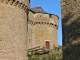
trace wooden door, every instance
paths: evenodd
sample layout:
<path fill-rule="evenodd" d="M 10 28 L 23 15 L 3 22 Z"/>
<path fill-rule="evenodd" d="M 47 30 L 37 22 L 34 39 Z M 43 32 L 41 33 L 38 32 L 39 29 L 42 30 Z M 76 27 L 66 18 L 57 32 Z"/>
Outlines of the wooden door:
<path fill-rule="evenodd" d="M 46 41 L 46 49 L 50 49 L 50 42 L 48 41 Z"/>

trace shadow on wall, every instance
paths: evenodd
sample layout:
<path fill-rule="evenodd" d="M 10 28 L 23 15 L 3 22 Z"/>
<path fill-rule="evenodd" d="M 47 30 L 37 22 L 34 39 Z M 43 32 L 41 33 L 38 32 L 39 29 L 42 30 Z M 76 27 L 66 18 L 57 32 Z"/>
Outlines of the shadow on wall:
<path fill-rule="evenodd" d="M 62 36 L 63 42 L 63 60 L 80 60 L 80 15 L 78 18 L 74 19 L 71 21 L 72 17 L 73 19 L 75 15 L 71 13 L 67 13 L 69 14 L 63 18 L 62 21 L 63 25 L 62 23 L 62 28 L 63 38 Z M 70 24 L 66 24 L 69 22 L 72 22 Z"/>

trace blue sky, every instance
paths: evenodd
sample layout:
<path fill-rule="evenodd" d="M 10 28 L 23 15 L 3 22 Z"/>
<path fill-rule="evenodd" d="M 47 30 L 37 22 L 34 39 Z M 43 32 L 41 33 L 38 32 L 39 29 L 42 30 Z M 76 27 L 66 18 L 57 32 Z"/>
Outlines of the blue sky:
<path fill-rule="evenodd" d="M 57 15 L 58 17 L 59 15 L 59 22 L 58 35 L 58 45 L 62 45 L 62 27 L 61 23 L 62 25 L 61 20 L 61 11 L 60 0 L 31 0 L 30 3 L 30 7 L 32 7 L 41 6 L 46 12 Z"/>

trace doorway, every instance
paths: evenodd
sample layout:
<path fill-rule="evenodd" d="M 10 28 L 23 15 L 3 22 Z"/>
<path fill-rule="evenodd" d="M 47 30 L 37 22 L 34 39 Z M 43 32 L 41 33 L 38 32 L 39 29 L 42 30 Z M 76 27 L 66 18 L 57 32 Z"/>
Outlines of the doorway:
<path fill-rule="evenodd" d="M 48 41 L 44 42 L 46 43 L 46 49 L 50 49 L 50 42 Z"/>

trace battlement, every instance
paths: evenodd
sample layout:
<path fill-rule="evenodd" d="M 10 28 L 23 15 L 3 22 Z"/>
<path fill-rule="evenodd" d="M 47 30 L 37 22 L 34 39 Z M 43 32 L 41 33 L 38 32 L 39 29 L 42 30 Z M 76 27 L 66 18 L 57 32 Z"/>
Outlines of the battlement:
<path fill-rule="evenodd" d="M 22 1 L 20 0 L 21 1 L 15 0 L 0 0 L 0 2 L 12 5 L 16 6 L 22 9 L 26 12 L 28 8 L 28 5 L 23 2 L 23 0 Z M 27 3 L 28 0 L 25 2 Z"/>
<path fill-rule="evenodd" d="M 29 22 L 28 20 L 29 24 L 34 25 L 38 25 L 36 24 L 41 25 L 45 25 L 50 27 L 54 27 L 58 28 L 58 18 L 59 20 L 58 16 L 50 14 L 37 13 L 31 13 L 30 11 L 29 15 L 32 17 L 29 17 Z"/>
<path fill-rule="evenodd" d="M 57 24 L 58 20 L 58 17 L 55 15 L 49 14 L 37 13 L 35 14 L 34 15 L 35 21 L 37 21 L 49 23 L 53 23 L 55 25 L 59 25 Z"/>

